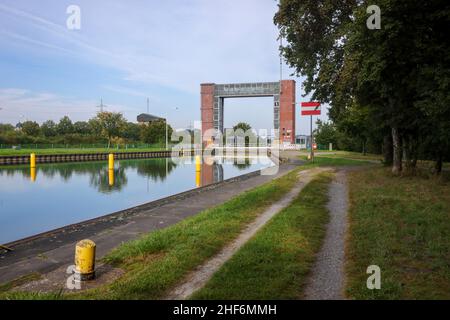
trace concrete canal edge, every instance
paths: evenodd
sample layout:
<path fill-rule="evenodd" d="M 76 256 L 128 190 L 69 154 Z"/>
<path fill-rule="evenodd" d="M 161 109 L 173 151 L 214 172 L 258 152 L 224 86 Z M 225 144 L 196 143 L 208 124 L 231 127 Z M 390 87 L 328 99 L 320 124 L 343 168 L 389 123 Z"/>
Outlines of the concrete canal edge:
<path fill-rule="evenodd" d="M 164 151 L 131 152 L 114 152 L 112 149 L 110 153 L 91 153 L 67 154 L 40 155 L 36 155 L 36 163 L 40 164 L 45 163 L 53 163 L 76 162 L 108 160 L 108 154 L 113 153 L 116 160 L 127 159 L 161 158 L 173 157 L 188 156 L 193 156 L 196 150 Z M 0 156 L 0 165 L 11 165 L 30 164 L 30 155 L 18 155 L 16 156 Z"/>

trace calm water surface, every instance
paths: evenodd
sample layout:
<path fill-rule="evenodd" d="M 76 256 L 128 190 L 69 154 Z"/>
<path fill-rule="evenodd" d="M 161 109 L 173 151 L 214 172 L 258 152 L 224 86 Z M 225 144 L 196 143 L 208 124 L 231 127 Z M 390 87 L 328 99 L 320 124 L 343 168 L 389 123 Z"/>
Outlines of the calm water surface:
<path fill-rule="evenodd" d="M 196 172 L 193 158 L 175 159 L 145 159 L 116 161 L 114 171 L 109 171 L 106 162 L 86 162 L 80 163 L 39 165 L 34 172 L 28 166 L 10 166 L 0 168 L 0 244 L 9 242 L 67 225 L 128 208 L 202 186 L 258 170 L 272 164 L 268 158 L 248 159 L 218 159 L 211 165 L 203 164 L 201 172 Z"/>

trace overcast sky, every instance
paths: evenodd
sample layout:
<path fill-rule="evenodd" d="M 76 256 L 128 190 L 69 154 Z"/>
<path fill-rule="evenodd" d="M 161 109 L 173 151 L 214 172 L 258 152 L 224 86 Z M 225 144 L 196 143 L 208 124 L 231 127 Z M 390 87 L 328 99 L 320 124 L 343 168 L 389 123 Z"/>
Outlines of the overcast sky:
<path fill-rule="evenodd" d="M 120 111 L 131 121 L 135 121 L 137 113 L 146 112 L 146 98 L 150 98 L 150 113 L 166 117 L 177 128 L 186 127 L 200 120 L 200 82 L 227 83 L 238 82 L 279 81 L 279 62 L 277 32 L 272 20 L 278 4 L 273 0 L 200 0 L 158 1 L 66 0 L 1 0 L 0 8 L 0 122 L 15 124 L 20 121 L 33 120 L 40 122 L 49 119 L 57 120 L 67 114 L 74 120 L 86 120 L 94 116 L 101 98 L 109 111 Z M 254 98 L 250 99 L 227 99 L 225 103 L 225 127 L 229 127 L 240 121 L 248 122 L 255 128 L 273 128 L 272 98 Z M 66 27 L 67 7 L 74 4 L 81 8 L 81 30 L 70 30 Z M 283 78 L 297 80 L 297 102 L 304 101 L 301 78 L 291 77 L 292 70 L 283 66 Z M 309 120 L 297 116 L 297 133 L 309 133 Z"/>

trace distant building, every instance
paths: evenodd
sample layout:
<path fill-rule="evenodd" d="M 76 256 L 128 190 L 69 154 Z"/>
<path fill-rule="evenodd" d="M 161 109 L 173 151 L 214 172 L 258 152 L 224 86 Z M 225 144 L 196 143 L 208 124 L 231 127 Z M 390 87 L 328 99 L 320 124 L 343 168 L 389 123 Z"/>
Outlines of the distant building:
<path fill-rule="evenodd" d="M 309 149 L 310 147 L 310 136 L 306 135 L 296 135 L 296 144 L 299 145 L 300 145 L 300 149 Z"/>
<path fill-rule="evenodd" d="M 145 113 L 143 113 L 139 115 L 138 114 L 137 119 L 138 123 L 148 123 L 156 121 L 163 121 L 166 119 L 149 114 Z"/>

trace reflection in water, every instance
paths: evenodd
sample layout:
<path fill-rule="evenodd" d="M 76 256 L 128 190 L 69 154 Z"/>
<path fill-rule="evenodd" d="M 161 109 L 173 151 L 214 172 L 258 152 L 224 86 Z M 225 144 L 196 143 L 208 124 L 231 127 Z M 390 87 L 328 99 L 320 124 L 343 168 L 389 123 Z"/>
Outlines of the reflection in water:
<path fill-rule="evenodd" d="M 150 162 L 139 162 L 130 166 L 136 168 L 138 173 L 143 176 L 152 178 L 152 180 L 157 181 L 157 180 L 164 181 L 168 174 L 172 172 L 177 165 L 169 158 L 163 159 L 154 159 Z"/>
<path fill-rule="evenodd" d="M 241 170 L 244 170 L 250 167 L 251 165 L 251 163 L 249 158 L 246 158 L 242 159 L 234 159 L 233 165 L 237 168 Z"/>
<path fill-rule="evenodd" d="M 10 176 L 21 174 L 25 177 L 29 178 L 32 183 L 36 181 L 38 175 L 48 178 L 54 178 L 58 175 L 64 182 L 69 182 L 73 176 L 89 175 L 90 184 L 103 193 L 110 193 L 116 191 L 120 191 L 127 183 L 127 179 L 126 172 L 130 169 L 136 169 L 136 172 L 141 176 L 149 178 L 153 181 L 159 181 L 163 182 L 167 177 L 178 165 L 169 158 L 161 159 L 150 159 L 146 161 L 122 160 L 118 163 L 118 169 L 108 169 L 108 164 L 103 162 L 60 163 L 56 164 L 42 164 L 35 168 L 30 168 L 27 166 L 5 167 L 0 170 L 0 176 L 5 175 Z M 196 164 L 195 181 L 197 187 L 203 186 L 221 181 L 223 180 L 223 165 L 215 159 L 210 157 L 204 161 L 198 166 Z M 248 158 L 234 158 L 224 163 L 230 163 L 239 170 L 246 170 L 252 166 L 252 161 Z M 197 171 L 200 167 L 201 171 Z"/>
<path fill-rule="evenodd" d="M 108 170 L 109 172 L 109 185 L 110 187 L 114 185 L 114 169 L 110 169 Z"/>
<path fill-rule="evenodd" d="M 223 165 L 216 162 L 210 165 L 208 163 L 204 162 L 201 167 L 202 168 L 201 173 L 201 186 L 203 186 L 222 181 L 223 179 Z"/>
<path fill-rule="evenodd" d="M 35 167 L 31 167 L 30 170 L 30 180 L 33 182 L 37 181 L 36 180 L 36 169 Z"/>
<path fill-rule="evenodd" d="M 196 187 L 201 187 L 202 185 L 202 176 L 201 171 L 196 171 L 196 176 L 195 180 L 196 182 Z"/>
<path fill-rule="evenodd" d="M 173 171 L 176 165 L 169 157 L 162 159 L 153 159 L 146 161 L 123 160 L 119 162 L 119 167 L 109 171 L 107 163 L 101 162 L 60 163 L 56 164 L 42 164 L 35 168 L 31 168 L 27 166 L 23 166 L 5 167 L 0 170 L 0 176 L 13 176 L 19 174 L 30 179 L 30 181 L 35 182 L 39 174 L 46 178 L 54 178 L 58 175 L 64 181 L 68 183 L 73 176 L 89 175 L 90 184 L 103 193 L 109 193 L 115 191 L 120 191 L 127 183 L 126 171 L 134 168 L 139 175 L 150 178 L 154 181 L 164 181 L 168 175 Z"/>
<path fill-rule="evenodd" d="M 41 164 L 32 169 L 28 166 L 7 166 L 0 168 L 0 243 L 4 243 L 49 230 L 132 207 L 226 179 L 257 170 L 268 166 L 264 159 L 236 162 L 251 165 L 245 169 L 238 168 L 232 158 L 216 158 L 205 161 L 196 170 L 193 157 L 175 159 L 133 159 L 116 161 L 114 170 L 109 170 L 107 161 L 99 162 L 84 162 L 49 164 Z"/>
<path fill-rule="evenodd" d="M 89 181 L 91 186 L 95 187 L 99 192 L 104 193 L 109 193 L 117 191 L 120 191 L 127 185 L 128 181 L 125 170 L 125 168 L 121 166 L 121 167 L 112 170 L 104 169 L 94 174 L 90 173 Z"/>

